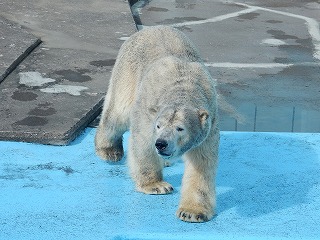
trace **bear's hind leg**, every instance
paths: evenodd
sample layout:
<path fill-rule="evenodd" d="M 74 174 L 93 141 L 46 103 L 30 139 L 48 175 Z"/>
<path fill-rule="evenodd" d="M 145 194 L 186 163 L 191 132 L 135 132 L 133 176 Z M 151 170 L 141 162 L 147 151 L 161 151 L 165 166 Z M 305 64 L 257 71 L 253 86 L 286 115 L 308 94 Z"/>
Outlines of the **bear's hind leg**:
<path fill-rule="evenodd" d="M 106 126 L 106 124 L 102 122 L 100 122 L 95 138 L 95 144 L 96 154 L 100 157 L 105 160 L 115 161 L 119 161 L 123 156 L 124 153 L 122 141 L 122 136 L 125 131 L 119 131 L 120 129 L 114 130 L 116 129 L 110 129 L 110 127 Z"/>
<path fill-rule="evenodd" d="M 125 110 L 119 111 L 115 107 L 111 108 L 110 103 L 106 102 L 102 113 L 100 122 L 96 133 L 95 140 L 95 144 L 96 154 L 103 159 L 113 161 L 119 161 L 123 157 L 124 153 L 122 140 L 122 136 L 128 128 L 128 109 L 126 112 Z"/>
<path fill-rule="evenodd" d="M 129 139 L 128 164 L 130 169 L 131 175 L 136 185 L 137 191 L 142 192 L 146 194 L 168 194 L 173 192 L 173 187 L 168 183 L 163 180 L 162 170 L 164 166 L 164 162 L 158 156 L 150 147 L 148 150 L 148 144 L 146 144 L 142 141 L 140 142 L 135 139 L 131 135 Z M 138 147 L 132 146 L 139 142 L 140 143 Z"/>
<path fill-rule="evenodd" d="M 105 160 L 113 161 L 115 162 L 121 160 L 124 154 L 124 152 L 122 144 L 122 137 L 118 138 L 116 141 L 112 141 L 104 140 L 103 143 L 99 144 L 100 143 L 97 144 L 99 138 L 96 137 L 96 154 L 101 158 Z M 99 134 L 95 135 L 98 136 L 99 136 Z"/>

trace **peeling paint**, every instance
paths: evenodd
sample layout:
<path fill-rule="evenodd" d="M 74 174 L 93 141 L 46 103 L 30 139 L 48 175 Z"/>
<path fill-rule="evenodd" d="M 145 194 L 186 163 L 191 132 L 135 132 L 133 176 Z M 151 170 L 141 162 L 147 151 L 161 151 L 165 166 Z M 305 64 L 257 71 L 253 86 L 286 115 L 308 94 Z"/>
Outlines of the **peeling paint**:
<path fill-rule="evenodd" d="M 260 43 L 262 44 L 266 44 L 271 46 L 275 46 L 286 45 L 286 42 L 283 41 L 278 39 L 265 39 Z"/>
<path fill-rule="evenodd" d="M 125 41 L 130 38 L 128 37 L 120 37 L 119 40 L 124 41 Z"/>
<path fill-rule="evenodd" d="M 77 96 L 81 95 L 81 91 L 89 89 L 86 87 L 81 86 L 65 85 L 61 85 L 57 84 L 47 88 L 41 89 L 40 90 L 41 92 L 50 93 L 67 93 L 71 95 Z"/>
<path fill-rule="evenodd" d="M 54 82 L 55 82 L 55 80 L 50 78 L 46 78 L 42 77 L 41 73 L 37 72 L 20 72 L 19 74 L 20 78 L 19 83 L 31 87 L 39 87 L 47 83 Z"/>

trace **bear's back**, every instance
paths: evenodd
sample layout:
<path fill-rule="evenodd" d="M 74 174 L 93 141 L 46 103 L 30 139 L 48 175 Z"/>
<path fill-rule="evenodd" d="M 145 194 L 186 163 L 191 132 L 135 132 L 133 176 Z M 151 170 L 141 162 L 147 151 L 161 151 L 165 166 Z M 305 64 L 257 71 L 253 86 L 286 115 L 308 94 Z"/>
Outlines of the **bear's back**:
<path fill-rule="evenodd" d="M 170 56 L 174 56 L 178 58 L 185 59 L 192 62 L 197 62 L 202 61 L 199 56 L 198 52 L 192 42 L 181 32 L 169 26 L 156 26 L 154 27 L 148 27 L 136 33 L 130 37 L 130 39 L 125 42 L 123 46 L 122 52 L 126 54 L 129 58 L 133 60 L 138 64 L 144 65 L 148 65 L 162 57 Z"/>

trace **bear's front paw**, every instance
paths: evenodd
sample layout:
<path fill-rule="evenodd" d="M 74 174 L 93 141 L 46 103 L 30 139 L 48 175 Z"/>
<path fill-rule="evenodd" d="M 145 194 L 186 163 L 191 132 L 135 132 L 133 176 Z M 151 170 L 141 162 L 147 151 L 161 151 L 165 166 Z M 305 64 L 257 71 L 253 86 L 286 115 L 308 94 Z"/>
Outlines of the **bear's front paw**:
<path fill-rule="evenodd" d="M 173 192 L 173 187 L 169 183 L 162 181 L 161 182 L 157 182 L 147 185 L 140 187 L 138 187 L 138 190 L 146 194 L 168 194 Z"/>
<path fill-rule="evenodd" d="M 100 157 L 105 160 L 113 161 L 115 162 L 121 160 L 122 156 L 123 158 L 124 152 L 122 146 L 119 148 L 112 147 L 106 148 L 96 148 L 96 154 Z"/>
<path fill-rule="evenodd" d="M 179 208 L 177 212 L 176 213 L 177 217 L 183 221 L 190 222 L 205 222 L 211 220 L 212 216 L 213 218 L 213 213 L 212 211 L 208 211 L 204 209 L 199 209 L 199 208 L 192 210 L 193 209 Z"/>

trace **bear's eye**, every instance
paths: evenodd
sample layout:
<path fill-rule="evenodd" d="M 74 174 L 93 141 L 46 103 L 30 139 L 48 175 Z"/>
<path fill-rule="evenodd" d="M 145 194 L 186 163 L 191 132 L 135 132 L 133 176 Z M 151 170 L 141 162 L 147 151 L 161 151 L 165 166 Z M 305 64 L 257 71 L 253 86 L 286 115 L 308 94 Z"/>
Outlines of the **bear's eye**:
<path fill-rule="evenodd" d="M 160 126 L 158 125 L 156 125 L 157 129 L 160 129 Z"/>
<path fill-rule="evenodd" d="M 179 127 L 177 127 L 176 130 L 180 132 L 184 130 L 183 128 Z"/>

